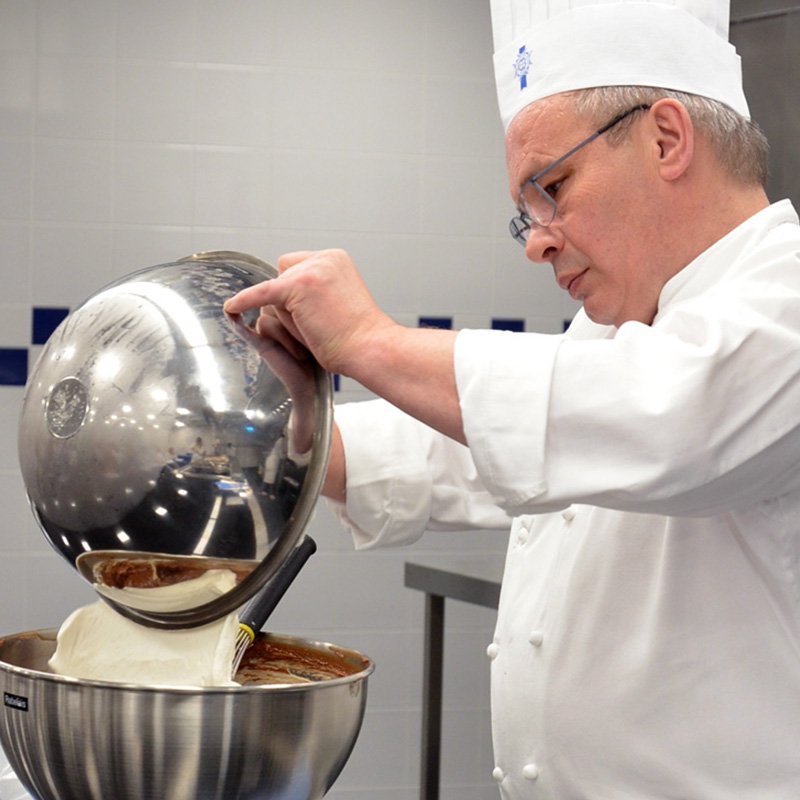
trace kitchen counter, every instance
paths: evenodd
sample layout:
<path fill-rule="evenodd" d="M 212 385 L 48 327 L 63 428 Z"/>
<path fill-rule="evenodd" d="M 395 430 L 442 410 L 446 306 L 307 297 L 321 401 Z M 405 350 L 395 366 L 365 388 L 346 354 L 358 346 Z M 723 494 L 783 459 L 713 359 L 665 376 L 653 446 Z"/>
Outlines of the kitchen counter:
<path fill-rule="evenodd" d="M 485 556 L 471 555 L 455 557 L 428 557 L 406 562 L 404 583 L 408 587 L 425 592 L 425 632 L 423 678 L 423 706 L 420 793 L 421 800 L 438 800 L 440 780 L 442 683 L 443 681 L 444 601 L 448 598 L 496 609 L 498 605 L 504 555 L 490 554 Z"/>

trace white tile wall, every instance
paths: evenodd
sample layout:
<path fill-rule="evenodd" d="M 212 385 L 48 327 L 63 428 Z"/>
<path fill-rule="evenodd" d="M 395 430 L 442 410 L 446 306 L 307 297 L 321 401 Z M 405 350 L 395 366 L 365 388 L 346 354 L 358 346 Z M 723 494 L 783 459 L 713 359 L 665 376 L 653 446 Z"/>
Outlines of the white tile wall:
<path fill-rule="evenodd" d="M 48 221 L 89 223 L 110 222 L 112 213 L 113 146 L 109 141 L 59 139 L 34 139 L 33 156 L 35 167 L 31 163 L 30 170 L 33 174 L 33 191 L 32 216 L 35 221 Z M 52 265 L 42 265 L 42 270 L 52 269 Z M 34 271 L 40 269 L 35 264 Z"/>
<path fill-rule="evenodd" d="M 112 106 L 116 111 L 114 121 L 116 139 L 122 141 L 188 143 L 193 141 L 195 101 L 195 78 L 199 76 L 194 64 L 184 63 L 137 62 L 121 62 L 116 65 L 116 81 L 112 88 L 115 94 Z M 107 70 L 113 78 L 115 72 Z"/>
<path fill-rule="evenodd" d="M 114 73 L 107 60 L 65 57 L 39 57 L 37 64 L 37 101 L 35 121 L 37 137 L 50 137 L 107 141 L 112 138 L 114 117 Z"/>
<path fill-rule="evenodd" d="M 492 317 L 523 318 L 529 329 L 558 331 L 575 310 L 554 287 L 547 268 L 529 265 L 505 231 L 511 207 L 504 179 L 502 136 L 493 93 L 489 15 L 487 0 L 292 0 L 0 0 L 0 348 L 27 346 L 32 306 L 74 306 L 103 284 L 129 271 L 205 249 L 238 249 L 273 261 L 282 251 L 340 245 L 352 251 L 378 301 L 398 319 L 414 325 L 419 315 L 454 317 L 457 325 L 489 325 Z M 350 762 L 329 796 L 335 800 L 410 800 L 418 795 L 423 597 L 403 587 L 403 561 L 428 552 L 502 552 L 505 536 L 485 533 L 430 535 L 410 550 L 357 553 L 323 506 L 310 527 L 320 550 L 272 619 L 276 629 L 357 647 L 377 660 L 364 730 Z M 16 459 L 16 422 L 23 390 L 0 385 L 0 632 L 59 625 L 68 611 L 94 596 L 43 540 L 27 508 Z M 492 637 L 493 611 L 452 603 L 447 616 L 443 798 L 471 800 L 493 796 L 485 644 Z M 342 381 L 341 400 L 367 397 L 353 382 Z"/>
<path fill-rule="evenodd" d="M 0 54 L 0 136 L 29 136 L 31 131 L 32 117 L 31 112 L 35 90 L 35 69 L 33 56 L 27 54 L 8 51 Z"/>

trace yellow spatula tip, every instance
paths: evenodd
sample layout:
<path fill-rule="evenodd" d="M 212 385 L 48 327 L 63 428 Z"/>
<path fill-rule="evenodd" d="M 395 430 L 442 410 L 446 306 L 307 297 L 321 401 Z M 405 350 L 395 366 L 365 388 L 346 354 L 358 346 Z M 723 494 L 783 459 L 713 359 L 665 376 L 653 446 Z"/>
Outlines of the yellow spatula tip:
<path fill-rule="evenodd" d="M 241 631 L 247 634 L 248 638 L 251 643 L 255 640 L 255 632 L 250 626 L 245 623 L 240 622 L 239 626 Z"/>

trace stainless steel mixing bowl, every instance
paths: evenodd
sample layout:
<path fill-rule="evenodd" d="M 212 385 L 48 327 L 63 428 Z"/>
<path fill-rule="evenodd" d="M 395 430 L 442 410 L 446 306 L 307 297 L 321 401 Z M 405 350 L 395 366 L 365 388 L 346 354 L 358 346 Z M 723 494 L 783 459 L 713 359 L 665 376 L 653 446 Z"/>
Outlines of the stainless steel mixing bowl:
<path fill-rule="evenodd" d="M 111 601 L 119 611 L 144 624 L 165 627 L 201 625 L 235 610 L 266 583 L 296 544 L 316 502 L 326 468 L 332 421 L 331 379 L 312 358 L 296 361 L 282 348 L 251 335 L 247 319 L 224 315 L 223 302 L 244 287 L 275 277 L 275 268 L 246 254 L 219 251 L 200 254 L 135 272 L 101 289 L 68 316 L 49 339 L 29 377 L 19 425 L 19 455 L 24 483 L 36 517 L 49 542 L 90 582 L 97 583 L 97 569 L 108 564 L 149 565 L 155 556 L 193 570 L 228 565 L 242 578 L 235 588 L 218 598 L 204 597 L 188 608 L 140 608 L 117 596 Z"/>
<path fill-rule="evenodd" d="M 49 674 L 46 662 L 55 649 L 55 630 L 26 632 L 0 638 L 0 684 L 4 702 L 0 714 L 0 742 L 21 783 L 40 800 L 276 800 L 314 800 L 323 796 L 338 776 L 352 750 L 362 722 L 372 661 L 355 651 L 287 636 L 272 636 L 279 641 L 340 659 L 356 671 L 348 676 L 309 684 L 210 688 L 159 688 L 76 680 Z"/>

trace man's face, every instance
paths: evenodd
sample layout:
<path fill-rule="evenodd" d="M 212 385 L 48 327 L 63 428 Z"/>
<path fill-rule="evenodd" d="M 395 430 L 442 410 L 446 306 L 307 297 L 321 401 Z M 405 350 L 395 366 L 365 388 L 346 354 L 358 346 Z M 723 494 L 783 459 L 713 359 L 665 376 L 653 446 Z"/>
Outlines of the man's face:
<path fill-rule="evenodd" d="M 653 161 L 656 144 L 647 137 L 647 128 L 642 129 L 645 111 L 631 118 L 632 129 L 622 142 L 611 145 L 607 134 L 599 137 L 542 177 L 540 184 L 556 201 L 557 213 L 549 227 L 532 226 L 525 252 L 532 261 L 552 264 L 558 285 L 583 305 L 589 317 L 596 323 L 618 325 L 633 319 L 649 324 L 653 319 L 661 289 L 673 272 L 662 235 L 665 226 L 659 192 L 661 187 Z M 523 183 L 593 132 L 593 126 L 575 116 L 568 98 L 558 95 L 527 107 L 511 125 L 506 140 L 510 190 L 516 204 Z"/>

